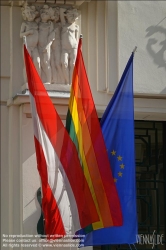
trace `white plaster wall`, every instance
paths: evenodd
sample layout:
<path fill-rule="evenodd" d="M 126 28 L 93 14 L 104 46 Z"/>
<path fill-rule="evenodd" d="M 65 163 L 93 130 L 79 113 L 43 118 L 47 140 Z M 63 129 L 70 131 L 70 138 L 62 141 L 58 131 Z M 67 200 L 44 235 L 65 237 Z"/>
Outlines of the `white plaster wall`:
<path fill-rule="evenodd" d="M 1 136 L 1 157 L 0 161 L 1 171 L 1 215 L 1 233 L 4 234 L 8 234 L 10 225 L 9 224 L 9 211 L 11 204 L 10 205 L 9 194 L 9 178 L 10 174 L 9 165 L 8 143 L 8 128 L 7 124 L 9 123 L 8 112 L 6 105 L 2 105 L 4 106 L 1 106 L 1 112 L 0 116 L 1 120 L 0 132 Z M 3 206 L 2 204 L 3 201 Z"/>
<path fill-rule="evenodd" d="M 3 100 L 7 101 L 8 99 L 13 97 L 16 93 L 20 91 L 23 84 L 23 66 L 22 43 L 22 39 L 20 39 L 20 30 L 22 19 L 21 12 L 21 8 L 19 7 L 1 6 L 0 10 L 1 12 L 1 26 L 0 24 L 1 30 L 1 66 L 0 76 L 1 78 L 1 101 Z"/>
<path fill-rule="evenodd" d="M 11 94 L 12 96 L 19 92 L 24 82 L 23 77 L 23 56 L 22 49 L 23 45 L 22 40 L 20 37 L 20 30 L 22 21 L 21 8 L 19 7 L 13 7 L 10 12 L 11 18 L 11 26 L 10 24 L 11 30 L 11 43 L 12 41 L 11 48 L 11 66 L 12 64 L 11 73 L 12 78 L 11 85 Z"/>
<path fill-rule="evenodd" d="M 10 9 L 11 8 L 3 6 L 5 7 L 1 7 L 0 11 L 1 15 L 1 24 L 4 23 L 2 24 L 4 25 L 0 25 L 1 37 L 1 45 L 0 43 L 1 49 L 1 66 L 0 64 L 1 70 L 0 69 L 1 75 L 1 77 L 5 78 L 10 76 Z"/>
<path fill-rule="evenodd" d="M 138 47 L 134 61 L 134 92 L 148 95 L 152 94 L 161 95 L 166 94 L 166 83 L 165 79 L 166 75 L 166 17 L 166 5 L 165 1 L 93 1 L 89 3 L 85 3 L 81 6 L 82 20 L 83 46 L 83 53 L 90 84 L 96 104 L 99 108 L 106 103 L 115 89 L 133 49 L 137 46 Z M 153 41 L 154 45 L 150 45 Z"/>
<path fill-rule="evenodd" d="M 80 8 L 82 17 L 81 28 L 83 36 L 83 55 L 86 69 L 94 99 L 96 106 L 100 109 L 105 109 L 106 106 L 110 99 L 112 92 L 117 84 L 118 80 L 118 64 L 117 60 L 118 56 L 117 45 L 117 3 L 113 1 L 92 1 L 89 3 L 84 3 Z"/>
<path fill-rule="evenodd" d="M 1 7 L 0 10 L 1 23 L 0 28 L 0 35 L 1 39 L 0 48 L 0 54 L 1 58 L 0 69 L 1 87 L 1 94 L 0 92 L 1 97 L 1 101 L 6 102 L 9 97 L 10 76 L 10 8 L 8 7 Z M 3 26 L 2 24 L 3 22 Z"/>
<path fill-rule="evenodd" d="M 10 108 L 6 107 L 5 103 L 1 105 L 1 230 L 2 235 L 5 234 L 20 234 L 22 231 L 22 180 L 20 164 L 21 152 L 21 145 L 20 134 L 21 128 L 20 119 L 21 107 L 11 106 Z M 0 249 L 6 249 L 4 246 Z"/>
<path fill-rule="evenodd" d="M 118 43 L 119 51 L 119 77 L 121 75 L 130 54 L 134 47 L 138 46 L 134 61 L 134 89 L 135 93 L 158 94 L 166 94 L 166 1 L 118 1 L 118 37 L 119 45 Z"/>
<path fill-rule="evenodd" d="M 9 179 L 9 189 L 10 187 L 9 199 L 11 203 L 9 208 L 10 210 L 9 216 L 10 232 L 12 234 L 20 234 L 22 231 L 22 193 L 23 195 L 22 188 L 22 171 L 20 166 L 21 160 L 21 128 L 21 122 L 20 117 L 21 111 L 21 107 L 12 106 L 8 109 L 9 111 L 9 134 L 8 139 L 9 161 L 9 172 L 10 170 Z"/>

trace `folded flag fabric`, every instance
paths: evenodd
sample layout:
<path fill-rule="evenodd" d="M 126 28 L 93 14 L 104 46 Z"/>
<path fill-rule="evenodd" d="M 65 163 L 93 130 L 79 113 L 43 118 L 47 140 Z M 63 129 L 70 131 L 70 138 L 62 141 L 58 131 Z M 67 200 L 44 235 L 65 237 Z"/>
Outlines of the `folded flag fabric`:
<path fill-rule="evenodd" d="M 135 156 L 134 133 L 134 109 L 133 86 L 133 54 L 132 54 L 127 64 L 121 79 L 117 88 L 101 120 L 101 126 L 109 158 L 114 179 L 118 192 L 121 204 L 123 217 L 123 225 L 119 227 L 114 227 L 106 228 L 94 231 L 86 235 L 84 239 L 84 246 L 97 245 L 120 244 L 133 244 L 137 242 L 136 238 L 137 234 L 137 222 L 136 199 L 136 188 L 135 165 Z M 105 169 L 104 164 L 102 169 Z"/>
<path fill-rule="evenodd" d="M 83 172 L 85 176 L 89 186 L 100 220 L 88 227 L 84 228 L 84 231 L 78 232 L 84 234 L 97 229 L 106 227 L 122 225 L 122 217 L 120 204 L 117 192 L 113 178 L 107 153 L 105 144 L 97 114 L 91 92 L 85 68 L 81 50 L 82 42 L 82 38 L 79 41 L 77 56 L 74 69 L 69 103 L 69 107 L 66 122 L 66 128 L 71 138 L 76 146 Z"/>
<path fill-rule="evenodd" d="M 33 124 L 34 128 L 34 136 L 38 170 L 41 178 L 42 192 L 42 205 L 45 221 L 45 233 L 48 239 L 54 239 L 59 238 L 65 235 L 71 235 L 81 228 L 83 228 L 99 220 L 98 214 L 95 206 L 91 192 L 86 179 L 83 173 L 78 156 L 77 151 L 61 120 L 54 107 L 37 72 L 30 56 L 25 46 L 24 47 L 24 55 L 29 89 Z"/>

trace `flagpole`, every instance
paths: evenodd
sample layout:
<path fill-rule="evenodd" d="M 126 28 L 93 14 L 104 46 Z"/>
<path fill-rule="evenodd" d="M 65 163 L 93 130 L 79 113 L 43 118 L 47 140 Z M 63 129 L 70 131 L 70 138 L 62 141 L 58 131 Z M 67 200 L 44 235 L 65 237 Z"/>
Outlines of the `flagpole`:
<path fill-rule="evenodd" d="M 137 47 L 136 45 L 132 53 L 135 54 L 136 50 L 137 52 Z"/>
<path fill-rule="evenodd" d="M 27 45 L 26 36 L 23 36 L 23 42 L 27 50 Z M 41 198 L 43 198 L 42 185 L 41 186 Z M 41 177 L 40 179 L 40 184 L 41 182 Z"/>
<path fill-rule="evenodd" d="M 26 36 L 23 36 L 23 43 L 25 46 L 27 50 L 27 43 Z M 43 197 L 42 186 L 41 177 L 40 179 L 41 193 L 41 201 Z M 43 228 L 44 226 L 44 219 L 43 221 Z M 42 206 L 41 204 L 41 208 L 42 210 Z M 44 233 L 45 235 L 45 230 Z M 42 248 L 43 250 L 43 245 Z"/>
<path fill-rule="evenodd" d="M 27 45 L 26 36 L 23 36 L 23 42 L 27 50 Z M 41 186 L 41 198 L 43 198 L 42 185 Z M 40 184 L 41 182 L 41 177 L 40 179 Z"/>
<path fill-rule="evenodd" d="M 27 50 L 27 45 L 26 36 L 23 36 L 23 42 Z"/>

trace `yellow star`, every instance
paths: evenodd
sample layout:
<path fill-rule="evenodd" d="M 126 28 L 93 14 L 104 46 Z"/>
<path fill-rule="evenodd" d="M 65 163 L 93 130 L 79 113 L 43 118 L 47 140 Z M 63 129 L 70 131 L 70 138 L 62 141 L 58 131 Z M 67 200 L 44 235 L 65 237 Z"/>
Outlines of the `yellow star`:
<path fill-rule="evenodd" d="M 117 179 L 115 177 L 114 180 L 115 184 L 117 181 Z"/>
<path fill-rule="evenodd" d="M 126 165 L 122 164 L 120 166 L 121 169 L 124 169 L 124 166 Z"/>
<path fill-rule="evenodd" d="M 122 156 L 118 155 L 120 156 L 117 157 L 118 161 L 122 161 Z"/>
<path fill-rule="evenodd" d="M 117 152 L 113 150 L 111 153 L 113 155 L 117 154 L 115 153 Z"/>
<path fill-rule="evenodd" d="M 121 177 L 122 177 L 122 172 L 118 172 L 118 176 Z"/>

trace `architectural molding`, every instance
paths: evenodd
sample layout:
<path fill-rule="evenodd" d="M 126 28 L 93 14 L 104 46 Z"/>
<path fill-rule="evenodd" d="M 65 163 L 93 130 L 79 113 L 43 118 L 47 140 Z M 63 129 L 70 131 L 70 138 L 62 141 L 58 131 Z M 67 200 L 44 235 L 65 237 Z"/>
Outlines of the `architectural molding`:
<path fill-rule="evenodd" d="M 74 1 L 70 0 L 72 1 L 67 0 L 69 1 L 63 0 L 5 0 L 7 1 L 2 0 L 1 2 L 1 6 L 22 6 L 26 3 L 31 4 L 35 4 L 39 5 L 46 4 L 61 5 L 66 6 L 66 5 L 73 6 L 79 6 L 83 4 L 85 2 L 90 2 L 91 0 L 78 1 Z"/>
<path fill-rule="evenodd" d="M 161 97 L 161 98 L 156 97 L 148 96 L 149 98 L 141 96 L 135 95 L 134 98 L 134 106 L 135 120 L 151 120 L 166 121 L 166 98 Z M 64 91 L 53 91 L 49 90 L 48 93 L 51 99 L 53 104 L 56 105 L 56 109 L 58 104 L 66 107 L 68 107 L 69 98 L 70 96 L 70 92 Z M 19 93 L 12 98 L 7 101 L 7 106 L 9 107 L 15 105 L 13 106 L 18 106 L 31 103 L 30 102 L 29 95 L 29 90 L 25 90 L 24 93 Z M 98 104 L 96 107 L 98 114 L 99 118 L 101 118 L 106 108 L 106 105 L 102 105 Z M 65 119 L 65 113 L 62 118 Z"/>

